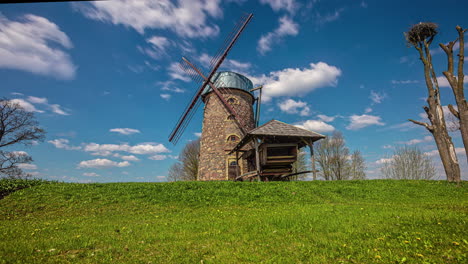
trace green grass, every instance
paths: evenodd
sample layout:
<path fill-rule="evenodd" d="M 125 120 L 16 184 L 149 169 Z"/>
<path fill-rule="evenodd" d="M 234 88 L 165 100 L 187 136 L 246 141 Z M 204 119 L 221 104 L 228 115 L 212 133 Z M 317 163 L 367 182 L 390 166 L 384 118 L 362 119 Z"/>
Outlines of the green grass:
<path fill-rule="evenodd" d="M 16 191 L 0 200 L 0 263 L 256 263 L 260 262 L 271 263 L 468 263 L 467 188 L 438 181 L 404 181 L 372 180 L 374 181 L 245 183 L 239 182 L 118 183 L 98 184 L 82 184 L 60 183 L 42 184 Z"/>

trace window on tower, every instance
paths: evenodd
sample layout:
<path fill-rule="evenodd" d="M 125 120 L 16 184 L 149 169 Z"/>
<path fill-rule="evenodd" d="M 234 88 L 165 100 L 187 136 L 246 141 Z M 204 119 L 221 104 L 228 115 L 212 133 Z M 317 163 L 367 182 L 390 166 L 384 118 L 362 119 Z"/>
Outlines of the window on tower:
<path fill-rule="evenodd" d="M 234 115 L 229 115 L 227 118 L 227 120 L 235 120 L 235 119 Z"/>
<path fill-rule="evenodd" d="M 235 135 L 231 135 L 228 137 L 228 141 L 231 142 L 235 142 L 239 140 L 239 137 Z"/>
<path fill-rule="evenodd" d="M 236 99 L 232 97 L 228 99 L 227 98 L 227 102 L 231 104 L 235 104 L 236 103 Z"/>

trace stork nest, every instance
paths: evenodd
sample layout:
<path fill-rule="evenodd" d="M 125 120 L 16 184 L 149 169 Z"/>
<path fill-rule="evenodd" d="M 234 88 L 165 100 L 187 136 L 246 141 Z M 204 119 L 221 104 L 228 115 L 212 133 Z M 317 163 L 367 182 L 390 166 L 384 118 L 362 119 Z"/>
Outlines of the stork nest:
<path fill-rule="evenodd" d="M 405 33 L 405 37 L 406 39 L 409 44 L 416 45 L 420 42 L 425 40 L 426 39 L 432 39 L 438 32 L 437 27 L 438 29 L 438 25 L 434 23 L 430 22 L 420 22 L 420 23 L 413 25 L 408 32 Z"/>

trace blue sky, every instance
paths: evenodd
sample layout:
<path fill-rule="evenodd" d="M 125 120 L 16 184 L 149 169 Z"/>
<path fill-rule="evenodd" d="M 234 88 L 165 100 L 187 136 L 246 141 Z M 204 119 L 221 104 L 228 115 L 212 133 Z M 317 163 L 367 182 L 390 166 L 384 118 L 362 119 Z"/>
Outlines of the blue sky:
<path fill-rule="evenodd" d="M 168 142 L 168 135 L 197 88 L 176 66 L 183 54 L 206 71 L 207 63 L 243 12 L 252 12 L 254 17 L 223 65 L 223 69 L 239 72 L 249 77 L 256 85 L 264 85 L 264 100 L 262 104 L 261 123 L 274 119 L 293 124 L 324 134 L 331 134 L 335 129 L 342 132 L 351 151 L 360 149 L 367 163 L 369 178 L 378 178 L 381 161 L 390 155 L 393 148 L 405 144 L 416 144 L 435 160 L 439 174 L 443 173 L 433 140 L 425 129 L 407 122 L 408 118 L 424 120 L 422 108 L 427 91 L 422 77 L 423 71 L 415 49 L 407 47 L 403 34 L 413 24 L 423 21 L 439 23 L 440 31 L 434 44 L 455 40 L 457 33 L 454 26 L 468 27 L 466 16 L 468 3 L 464 1 L 379 1 L 316 0 L 304 2 L 292 0 L 226 1 L 217 0 L 169 1 L 110 1 L 87 3 L 1 4 L 0 12 L 0 96 L 14 100 L 33 113 L 47 132 L 47 140 L 28 148 L 17 146 L 12 150 L 25 151 L 33 157 L 34 163 L 21 166 L 36 177 L 74 182 L 165 181 L 168 169 L 185 143 L 196 138 L 201 129 L 201 107 L 176 146 Z M 455 144 L 464 179 L 468 181 L 468 169 L 459 131 L 450 134 Z M 439 76 L 446 69 L 445 54 L 433 44 L 434 65 Z M 454 102 L 451 90 L 447 87 L 440 87 L 443 105 Z"/>

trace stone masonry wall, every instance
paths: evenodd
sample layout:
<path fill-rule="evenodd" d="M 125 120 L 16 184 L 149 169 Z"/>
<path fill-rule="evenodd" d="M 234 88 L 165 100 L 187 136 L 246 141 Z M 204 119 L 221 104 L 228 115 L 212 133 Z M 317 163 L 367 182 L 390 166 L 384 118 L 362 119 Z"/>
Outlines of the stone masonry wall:
<path fill-rule="evenodd" d="M 229 113 L 225 107 L 213 91 L 204 98 L 205 105 L 201 141 L 199 162 L 198 179 L 203 181 L 210 180 L 228 180 L 228 174 L 227 167 L 229 158 L 227 154 L 239 141 L 244 136 L 241 131 L 236 122 L 228 119 Z M 230 94 L 222 94 L 227 102 L 230 97 L 234 98 L 233 107 L 240 116 L 241 119 L 247 120 L 248 131 L 254 128 L 253 103 L 253 98 L 248 92 L 237 89 L 230 89 Z M 239 138 L 234 142 L 228 141 L 229 135 L 235 135 Z M 239 161 L 241 168 L 240 174 L 244 173 L 247 166 Z M 235 153 L 230 156 L 235 159 Z"/>

